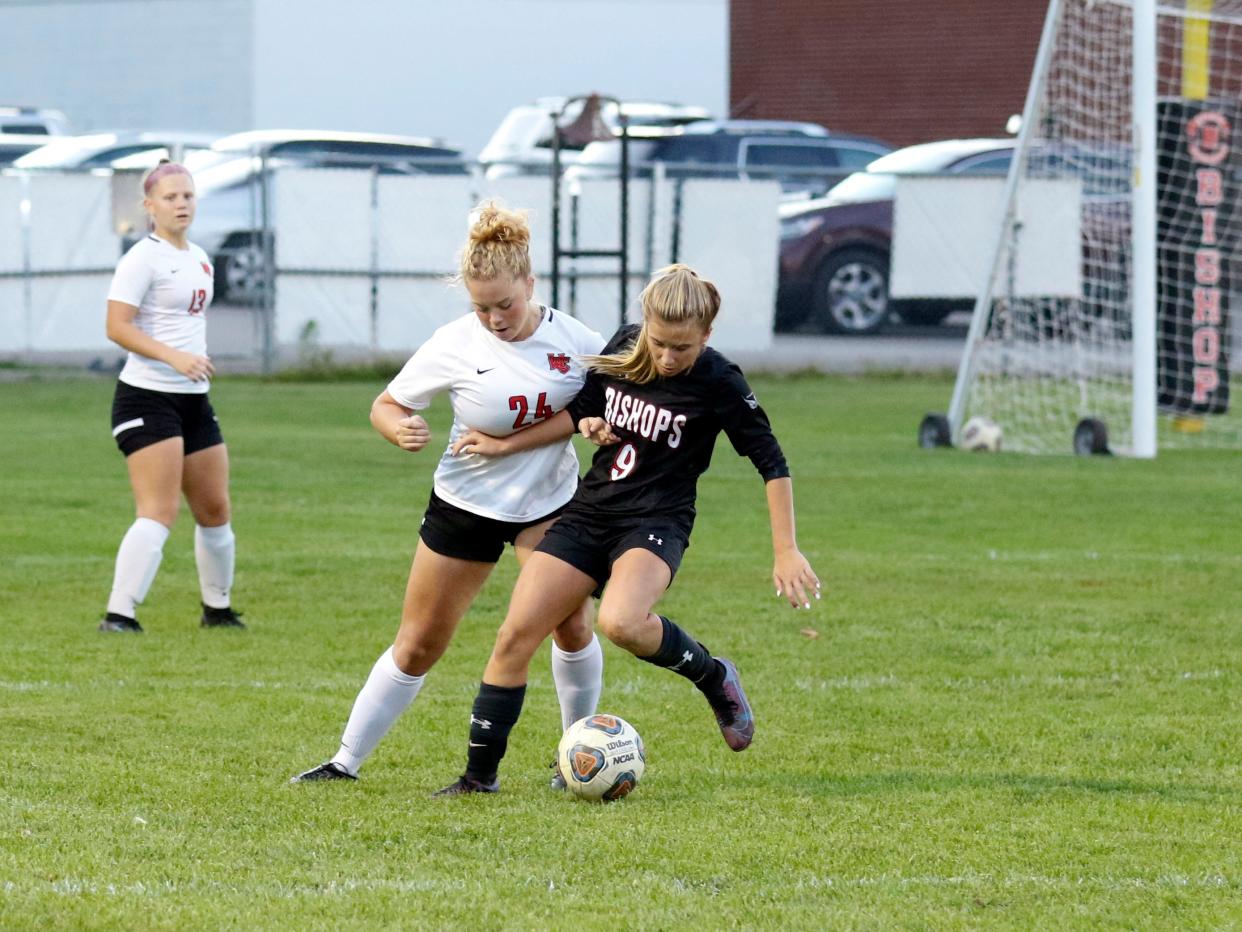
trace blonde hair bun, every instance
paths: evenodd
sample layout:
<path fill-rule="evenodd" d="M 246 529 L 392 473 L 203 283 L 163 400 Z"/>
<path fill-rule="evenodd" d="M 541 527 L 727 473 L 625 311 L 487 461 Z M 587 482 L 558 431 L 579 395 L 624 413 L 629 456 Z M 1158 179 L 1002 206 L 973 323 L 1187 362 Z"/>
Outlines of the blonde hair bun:
<path fill-rule="evenodd" d="M 493 200 L 480 205 L 475 211 L 467 242 L 463 251 L 459 273 L 461 279 L 487 281 L 506 274 L 516 278 L 528 277 L 531 273 L 529 250 L 531 235 L 526 212 L 506 209 Z"/>

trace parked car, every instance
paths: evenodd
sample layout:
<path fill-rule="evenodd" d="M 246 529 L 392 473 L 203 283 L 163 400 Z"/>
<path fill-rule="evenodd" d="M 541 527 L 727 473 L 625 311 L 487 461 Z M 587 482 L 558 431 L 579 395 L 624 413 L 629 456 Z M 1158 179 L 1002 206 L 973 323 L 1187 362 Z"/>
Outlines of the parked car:
<path fill-rule="evenodd" d="M 118 168 L 123 159 L 125 168 L 152 168 L 162 157 L 181 161 L 194 152 L 209 148 L 217 137 L 211 134 L 177 131 L 114 131 L 44 139 L 44 144 L 14 161 L 14 167 L 22 169 L 81 170 Z"/>
<path fill-rule="evenodd" d="M 12 133 L 0 133 L 0 167 L 11 165 L 13 161 L 45 144 L 49 138 L 45 135 L 32 135 Z"/>
<path fill-rule="evenodd" d="M 26 106 L 0 106 L 0 133 L 31 135 L 62 135 L 68 133 L 68 123 L 64 114 L 58 110 Z"/>
<path fill-rule="evenodd" d="M 759 120 L 698 121 L 673 129 L 645 133 L 630 142 L 629 159 L 632 177 L 650 177 L 654 164 L 663 163 L 667 177 L 723 177 L 747 179 L 777 179 L 785 192 L 822 192 L 892 149 L 888 144 L 870 137 L 834 132 L 814 123 Z M 620 164 L 620 140 L 604 140 L 587 144 L 575 166 L 566 172 L 566 178 L 617 177 Z"/>
<path fill-rule="evenodd" d="M 479 154 L 478 159 L 488 178 L 516 175 L 543 175 L 549 172 L 552 159 L 552 136 L 554 115 L 566 107 L 566 97 L 545 97 L 531 104 L 515 107 L 505 116 Z M 615 130 L 619 124 L 619 113 L 624 113 L 629 128 L 672 127 L 699 120 L 709 119 L 711 115 L 704 107 L 645 101 L 623 101 L 619 109 L 615 103 L 606 102 L 601 106 L 600 115 L 605 124 Z M 583 145 L 564 140 L 561 154 L 562 164 L 569 165 L 575 161 Z M 582 103 L 576 103 L 566 111 L 562 120 L 569 122 L 581 113 Z"/>
<path fill-rule="evenodd" d="M 213 258 L 215 300 L 252 305 L 261 299 L 265 273 L 263 240 L 258 212 L 264 164 L 270 171 L 289 166 L 376 169 L 385 174 L 469 174 L 469 169 L 460 150 L 435 139 L 363 133 L 316 131 L 269 130 L 240 133 L 216 141 L 209 149 L 192 154 L 185 163 L 195 177 L 199 210 L 190 236 Z"/>
<path fill-rule="evenodd" d="M 894 311 L 909 324 L 936 324 L 957 307 L 969 307 L 969 299 L 890 302 L 888 287 L 893 225 L 893 207 L 898 175 L 916 174 L 1005 174 L 1012 159 L 1013 139 L 968 139 L 932 142 L 899 149 L 871 162 L 866 169 L 849 176 L 820 199 L 781 205 L 781 238 L 776 326 L 778 330 L 805 329 L 847 334 L 870 334 L 880 329 Z"/>

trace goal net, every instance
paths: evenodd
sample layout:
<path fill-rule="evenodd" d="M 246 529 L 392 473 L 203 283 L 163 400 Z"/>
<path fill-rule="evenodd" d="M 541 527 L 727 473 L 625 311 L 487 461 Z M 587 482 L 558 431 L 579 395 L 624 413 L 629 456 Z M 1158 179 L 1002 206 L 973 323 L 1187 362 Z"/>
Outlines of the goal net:
<path fill-rule="evenodd" d="M 1005 194 L 1005 207 L 988 283 L 977 301 L 948 417 L 955 438 L 967 418 L 982 414 L 1002 425 L 1005 449 L 1036 453 L 1104 451 L 1128 455 L 1153 456 L 1158 448 L 1194 445 L 1242 447 L 1237 377 L 1230 370 L 1239 349 L 1234 300 L 1242 286 L 1233 266 L 1242 228 L 1242 136 L 1235 128 L 1242 117 L 1242 0 L 1051 0 Z M 1081 249 L 1069 252 L 1072 268 L 1051 275 L 1038 243 L 1024 241 L 1024 212 L 1056 210 L 1075 217 Z"/>

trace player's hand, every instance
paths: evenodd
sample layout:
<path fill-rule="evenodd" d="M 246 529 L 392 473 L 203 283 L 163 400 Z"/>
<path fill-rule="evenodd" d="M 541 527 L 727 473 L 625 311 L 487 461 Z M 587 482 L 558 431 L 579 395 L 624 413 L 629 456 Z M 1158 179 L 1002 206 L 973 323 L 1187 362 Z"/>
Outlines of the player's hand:
<path fill-rule="evenodd" d="M 578 426 L 579 432 L 583 438 L 599 446 L 606 446 L 618 443 L 620 439 L 613 431 L 612 427 L 604 418 L 594 417 L 585 417 L 580 420 Z"/>
<path fill-rule="evenodd" d="M 786 599 L 792 607 L 809 609 L 813 600 L 819 600 L 821 596 L 821 582 L 806 559 L 797 548 L 777 554 L 773 574 L 777 597 Z"/>
<path fill-rule="evenodd" d="M 417 452 L 424 448 L 431 439 L 431 432 L 424 418 L 418 415 L 411 415 L 398 420 L 396 431 L 396 443 L 400 448 L 412 452 Z"/>
<path fill-rule="evenodd" d="M 214 366 L 209 358 L 205 355 L 201 356 L 177 350 L 170 363 L 176 371 L 194 381 L 206 381 L 214 374 Z"/>
<path fill-rule="evenodd" d="M 450 446 L 450 454 L 456 456 L 461 453 L 472 454 L 478 454 L 484 456 L 499 456 L 507 453 L 502 440 L 477 430 L 471 429 L 461 436 Z"/>

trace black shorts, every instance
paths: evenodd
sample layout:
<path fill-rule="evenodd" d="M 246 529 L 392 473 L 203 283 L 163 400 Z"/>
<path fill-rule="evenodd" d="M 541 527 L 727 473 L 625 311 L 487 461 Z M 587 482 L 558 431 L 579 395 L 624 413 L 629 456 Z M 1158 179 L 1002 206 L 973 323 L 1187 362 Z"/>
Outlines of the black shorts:
<path fill-rule="evenodd" d="M 598 585 L 597 594 L 610 578 L 613 563 L 625 552 L 632 549 L 644 549 L 661 558 L 669 566 L 672 576 L 676 575 L 685 551 L 688 547 L 693 522 L 691 517 L 647 516 L 621 519 L 590 515 L 570 508 L 547 532 L 536 550 L 557 557 L 592 577 Z"/>
<path fill-rule="evenodd" d="M 513 544 L 521 531 L 554 518 L 562 512 L 563 506 L 540 518 L 522 522 L 507 522 L 474 514 L 440 499 L 433 490 L 420 527 L 420 539 L 433 551 L 444 556 L 477 562 L 496 563 L 503 552 L 505 543 Z"/>
<path fill-rule="evenodd" d="M 156 391 L 137 387 L 118 381 L 111 410 L 112 434 L 121 452 L 126 456 L 157 442 L 179 436 L 183 438 L 185 456 L 224 442 L 215 413 L 206 393 L 188 394 Z"/>

